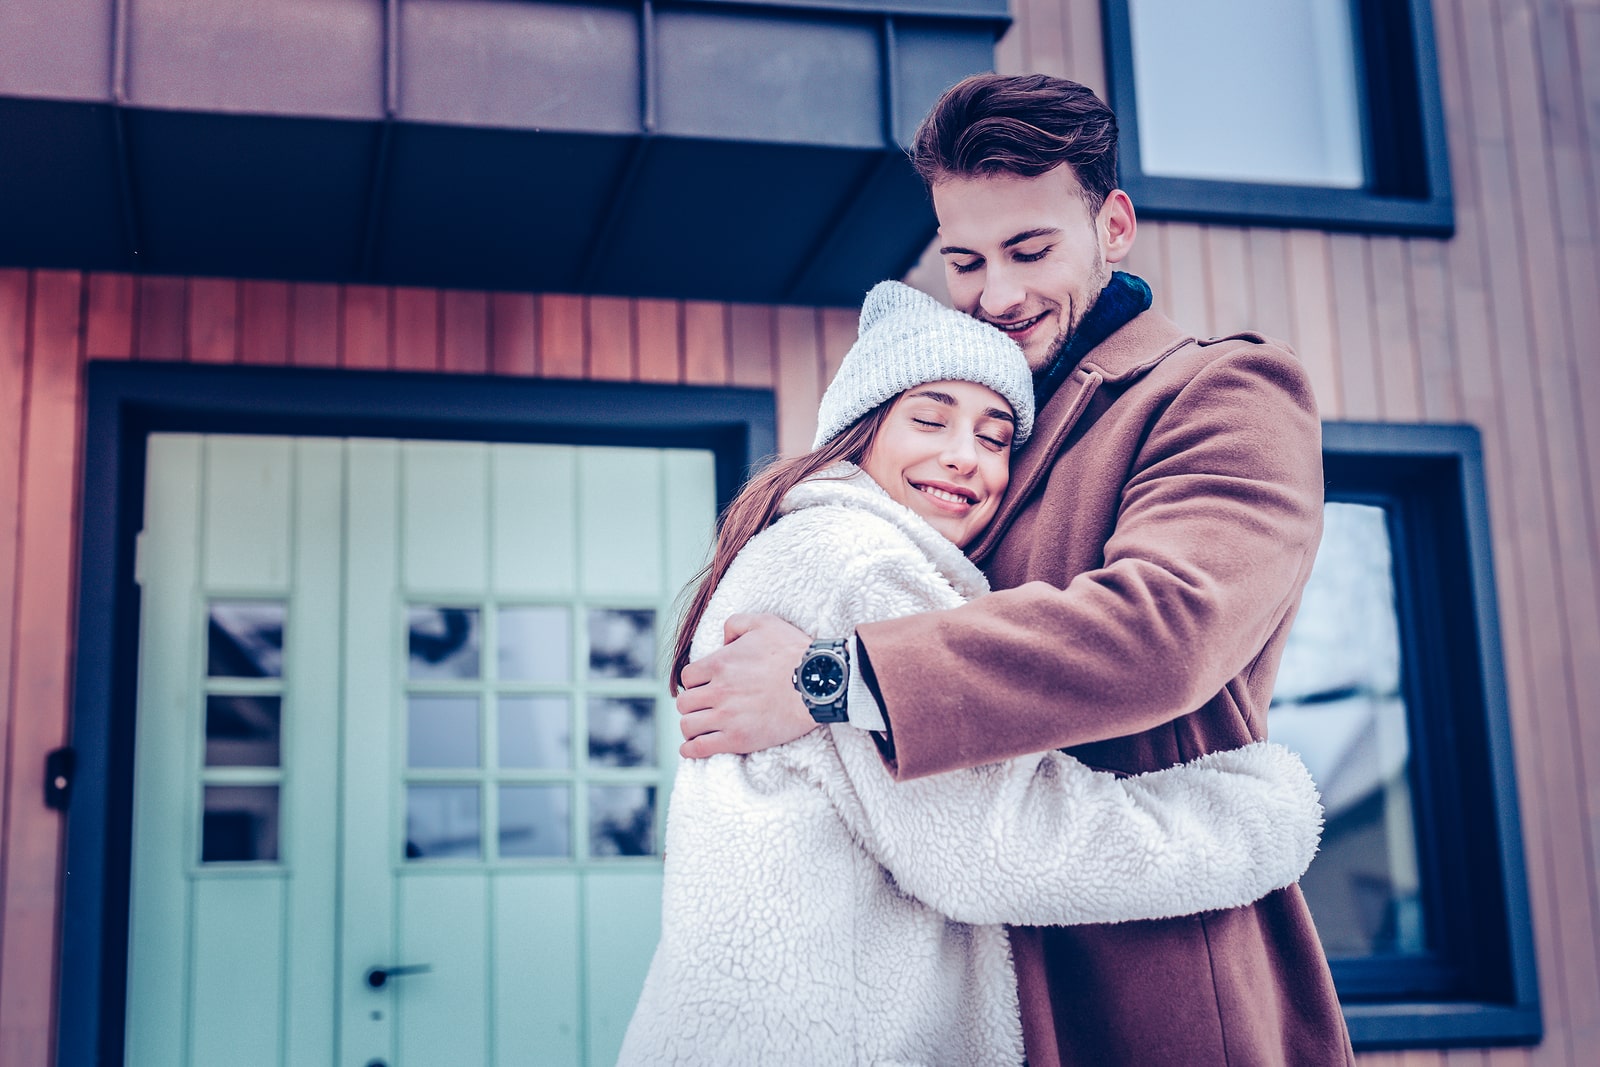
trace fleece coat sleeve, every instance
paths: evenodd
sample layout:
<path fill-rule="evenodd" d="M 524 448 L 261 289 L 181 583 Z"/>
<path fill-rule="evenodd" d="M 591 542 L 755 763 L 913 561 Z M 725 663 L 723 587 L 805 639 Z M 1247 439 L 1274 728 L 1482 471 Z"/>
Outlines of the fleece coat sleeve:
<path fill-rule="evenodd" d="M 847 824 L 902 890 L 959 922 L 1067 925 L 1161 918 L 1241 906 L 1299 879 L 1317 851 L 1322 814 L 1315 786 L 1300 759 L 1284 747 L 1263 742 L 1130 779 L 1096 771 L 1062 752 L 1034 755 L 897 784 L 891 779 L 870 739 L 858 729 L 831 727 L 845 780 L 825 783 Z M 875 605 L 928 599 L 915 587 L 925 576 L 883 554 L 841 566 L 846 616 L 869 618 Z"/>
<path fill-rule="evenodd" d="M 1113 528 L 1098 565 L 1073 575 L 1063 588 L 1035 580 L 950 610 L 861 625 L 856 631 L 893 732 L 899 777 L 904 778 L 1143 732 L 1200 708 L 1253 661 L 1297 594 L 1298 575 L 1319 534 L 1321 511 L 1320 425 L 1306 376 L 1290 353 L 1269 345 L 1248 345 L 1201 368 L 1145 430 L 1129 470 L 1108 473 L 1122 484 Z M 1004 535 L 1031 537 L 1034 557 L 1051 552 L 1051 539 L 1101 535 L 1073 529 L 1070 517 L 1045 514 L 1049 502 Z"/>
<path fill-rule="evenodd" d="M 1092 770 L 1066 754 L 1032 755 L 897 786 L 884 767 L 868 735 L 849 726 L 830 727 L 830 739 L 839 759 L 819 764 L 819 780 L 854 837 L 907 893 L 964 922 L 1063 925 L 1165 917 L 1243 905 L 1294 881 L 1305 871 L 1317 847 L 1322 813 L 1314 786 L 1299 759 L 1280 746 L 1258 745 L 1132 779 Z M 961 603 L 952 578 L 969 593 L 982 589 L 982 578 L 952 545 L 874 487 L 822 483 L 806 490 L 814 505 L 789 515 L 749 543 L 724 578 L 698 630 L 697 647 L 703 650 L 720 637 L 723 618 L 736 611 L 771 611 L 814 633 L 842 633 L 863 623 Z"/>

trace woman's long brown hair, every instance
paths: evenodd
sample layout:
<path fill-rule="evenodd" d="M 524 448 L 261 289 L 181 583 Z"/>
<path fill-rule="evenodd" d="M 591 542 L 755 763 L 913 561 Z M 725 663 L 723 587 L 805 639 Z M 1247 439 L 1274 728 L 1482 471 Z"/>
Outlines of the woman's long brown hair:
<path fill-rule="evenodd" d="M 893 399 L 878 406 L 820 447 L 797 457 L 773 462 L 749 480 L 724 511 L 719 521 L 716 546 L 710 562 L 685 587 L 694 591 L 679 625 L 669 677 L 670 692 L 675 695 L 681 686 L 681 670 L 689 663 L 691 642 L 710 599 L 734 559 L 750 539 L 774 522 L 781 500 L 794 486 L 817 472 L 842 461 L 862 462 Z"/>

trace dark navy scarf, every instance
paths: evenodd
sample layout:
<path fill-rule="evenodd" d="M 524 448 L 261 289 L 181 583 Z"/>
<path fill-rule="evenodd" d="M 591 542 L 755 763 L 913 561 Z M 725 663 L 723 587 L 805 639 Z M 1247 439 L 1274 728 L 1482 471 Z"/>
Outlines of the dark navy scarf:
<path fill-rule="evenodd" d="M 1088 352 L 1095 348 L 1119 328 L 1150 307 L 1153 299 L 1151 289 L 1143 279 L 1118 270 L 1111 277 L 1066 344 L 1049 365 L 1034 374 L 1035 410 L 1042 410 L 1057 389 Z"/>

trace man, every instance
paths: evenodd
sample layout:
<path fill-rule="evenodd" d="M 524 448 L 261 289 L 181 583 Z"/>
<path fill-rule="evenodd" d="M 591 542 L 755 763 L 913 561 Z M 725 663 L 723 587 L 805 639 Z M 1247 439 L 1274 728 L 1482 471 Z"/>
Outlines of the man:
<path fill-rule="evenodd" d="M 1019 341 L 1036 376 L 1036 434 L 1014 466 L 1010 491 L 993 525 L 969 550 L 999 591 L 958 609 L 865 626 L 853 635 L 805 635 L 772 616 L 735 617 L 726 648 L 683 669 L 679 700 L 687 756 L 753 751 L 796 738 L 838 708 L 819 671 L 796 671 L 815 637 L 826 654 L 850 638 L 846 706 L 852 724 L 878 731 L 888 768 L 900 780 L 1059 747 L 1097 767 L 1133 775 L 1262 738 L 1277 664 L 1321 533 L 1320 427 L 1306 376 L 1288 349 L 1250 333 L 1198 341 L 1152 310 L 1144 282 L 1111 270 L 1132 248 L 1137 223 L 1131 201 L 1115 184 L 1115 116 L 1083 86 L 1054 78 L 986 76 L 967 79 L 943 96 L 917 134 L 913 159 L 932 192 L 951 297 L 958 309 L 995 324 Z M 1012 931 L 1030 1065 L 1351 1065 L 1354 1061 L 1325 959 L 1297 886 L 1243 908 L 1154 922 Z"/>

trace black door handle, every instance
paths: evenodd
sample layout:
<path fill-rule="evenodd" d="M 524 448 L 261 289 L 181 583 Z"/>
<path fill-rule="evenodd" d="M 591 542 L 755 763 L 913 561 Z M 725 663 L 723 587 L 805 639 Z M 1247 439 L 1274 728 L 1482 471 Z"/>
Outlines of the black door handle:
<path fill-rule="evenodd" d="M 431 965 L 425 964 L 418 965 L 399 965 L 377 966 L 372 967 L 365 973 L 365 981 L 371 989 L 381 989 L 386 985 L 390 978 L 429 973 L 432 969 Z"/>

